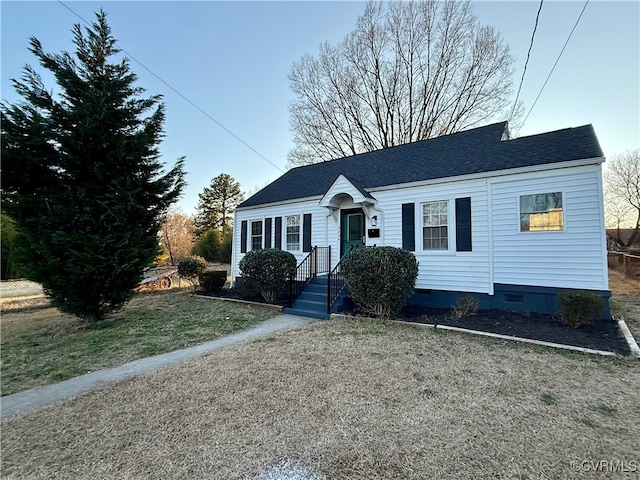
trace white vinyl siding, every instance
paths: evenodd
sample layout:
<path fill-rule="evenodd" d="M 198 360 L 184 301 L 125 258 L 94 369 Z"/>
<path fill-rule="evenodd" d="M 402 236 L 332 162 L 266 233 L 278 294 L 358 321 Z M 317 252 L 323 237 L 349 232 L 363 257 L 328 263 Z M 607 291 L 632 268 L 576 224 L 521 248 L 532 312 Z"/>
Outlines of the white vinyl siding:
<path fill-rule="evenodd" d="M 487 189 L 486 180 L 473 180 L 392 190 L 370 191 L 378 201 L 377 208 L 384 212 L 384 223 L 379 225 L 385 245 L 402 247 L 402 203 L 415 203 L 415 241 L 416 249 L 414 253 L 419 263 L 419 272 L 415 288 L 441 290 L 486 293 L 490 292 Z M 449 251 L 423 250 L 423 212 L 422 205 L 431 201 L 442 201 L 446 199 L 448 203 Z M 472 209 L 473 252 L 455 252 L 455 243 L 455 198 L 471 197 Z"/>
<path fill-rule="evenodd" d="M 599 164 L 526 173 L 411 187 L 375 190 L 370 192 L 377 200 L 373 214 L 378 217 L 379 238 L 367 239 L 367 245 L 386 245 L 402 247 L 402 204 L 411 203 L 415 204 L 415 255 L 419 263 L 419 272 L 415 288 L 464 292 L 493 293 L 493 283 L 603 290 L 608 288 L 601 191 L 601 172 Z M 282 217 L 282 249 L 287 247 L 287 217 L 312 213 L 312 245 L 331 246 L 333 267 L 338 262 L 340 249 L 340 210 L 332 211 L 319 205 L 319 198 L 292 203 L 250 208 L 236 212 L 235 225 L 248 220 L 250 236 L 253 219 Z M 520 227 L 520 196 L 527 195 L 562 192 L 563 231 L 521 232 Z M 447 200 L 448 204 L 447 220 L 449 244 L 447 251 L 423 250 L 423 205 L 430 202 Z M 471 197 L 472 252 L 457 252 L 455 246 L 455 198 Z M 232 276 L 240 275 L 237 266 L 243 255 L 240 251 L 240 228 L 234 230 L 234 246 L 232 258 Z M 339 209 L 358 207 L 353 202 L 345 200 Z M 308 253 L 293 251 L 299 264 Z"/>
<path fill-rule="evenodd" d="M 602 238 L 604 229 L 599 190 L 600 166 L 592 166 L 502 178 L 493 182 L 492 196 L 493 200 L 494 276 L 495 283 L 582 289 L 606 290 L 609 286 L 606 280 L 607 268 L 605 247 Z M 535 232 L 520 232 L 519 204 L 521 195 L 546 192 L 563 192 L 563 230 Z"/>
<path fill-rule="evenodd" d="M 264 228 L 264 219 L 272 217 L 271 236 L 271 246 L 275 248 L 275 223 L 275 218 L 282 217 L 281 248 L 286 251 L 287 243 L 287 216 L 300 216 L 300 249 L 292 252 L 299 264 L 307 256 L 309 252 L 302 252 L 302 215 L 308 213 L 312 214 L 312 238 L 314 246 L 332 246 L 332 266 L 337 265 L 339 254 L 338 229 L 330 224 L 334 223 L 331 217 L 327 218 L 328 213 L 326 208 L 317 206 L 319 199 L 296 203 L 261 207 L 254 207 L 236 211 L 234 225 L 240 225 L 243 220 L 248 221 L 248 250 L 251 250 L 251 222 L 260 218 L 263 226 L 263 238 L 265 233 Z M 244 255 L 240 250 L 241 232 L 239 227 L 233 230 L 232 262 L 232 277 L 240 276 L 239 263 Z M 327 231 L 331 232 L 332 237 L 327 236 Z"/>

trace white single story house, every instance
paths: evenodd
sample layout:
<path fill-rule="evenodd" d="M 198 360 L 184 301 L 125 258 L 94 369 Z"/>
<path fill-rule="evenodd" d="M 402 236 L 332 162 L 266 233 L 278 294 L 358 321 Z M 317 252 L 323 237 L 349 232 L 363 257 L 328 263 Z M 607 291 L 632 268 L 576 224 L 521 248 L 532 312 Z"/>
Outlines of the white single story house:
<path fill-rule="evenodd" d="M 254 249 L 279 248 L 293 253 L 300 264 L 312 251 L 323 259 L 324 268 L 317 268 L 311 276 L 321 277 L 334 268 L 351 246 L 385 245 L 404 248 L 414 253 L 420 265 L 415 294 L 409 302 L 448 308 L 458 297 L 469 295 L 478 298 L 481 307 L 546 312 L 557 312 L 556 295 L 564 291 L 585 290 L 601 295 L 606 305 L 602 315 L 610 315 L 601 167 L 605 159 L 592 126 L 588 125 L 511 139 L 506 121 L 448 135 L 311 165 L 294 168 L 240 204 L 236 210 L 232 255 L 232 283 L 240 279 L 239 263 L 245 253 Z M 328 304 L 320 297 L 327 287 L 315 288 L 316 303 Z M 297 310 L 313 310 L 308 304 Z"/>

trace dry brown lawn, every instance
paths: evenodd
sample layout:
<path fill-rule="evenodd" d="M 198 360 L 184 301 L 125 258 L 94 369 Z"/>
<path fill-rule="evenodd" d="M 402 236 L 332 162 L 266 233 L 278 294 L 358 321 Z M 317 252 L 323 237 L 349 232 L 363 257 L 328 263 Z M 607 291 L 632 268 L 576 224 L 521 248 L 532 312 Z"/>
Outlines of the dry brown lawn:
<path fill-rule="evenodd" d="M 49 408 L 2 422 L 2 474 L 8 478 L 139 478 L 237 479 L 254 478 L 261 471 L 288 459 L 311 468 L 329 479 L 484 479 L 637 478 L 638 473 L 588 473 L 571 471 L 571 461 L 640 461 L 640 370 L 637 360 L 588 356 L 405 325 L 333 320 L 226 349 L 165 371 L 133 379 Z"/>
<path fill-rule="evenodd" d="M 189 291 L 172 289 L 166 291 L 138 294 L 120 311 L 100 323 L 86 324 L 79 319 L 53 308 L 32 309 L 3 313 L 0 319 L 1 351 L 1 390 L 4 395 L 57 382 L 89 372 L 117 366 L 133 360 L 198 344 L 254 325 L 273 316 L 273 309 L 215 300 L 191 297 Z"/>
<path fill-rule="evenodd" d="M 613 269 L 609 269 L 609 286 L 612 293 L 626 295 L 636 295 L 640 296 L 640 281 L 636 278 L 632 278 L 625 276 L 624 272 Z"/>
<path fill-rule="evenodd" d="M 609 269 L 609 286 L 612 293 L 611 302 L 611 309 L 613 314 L 624 318 L 636 341 L 640 343 L 640 279 L 626 277 L 623 272 L 617 270 Z"/>

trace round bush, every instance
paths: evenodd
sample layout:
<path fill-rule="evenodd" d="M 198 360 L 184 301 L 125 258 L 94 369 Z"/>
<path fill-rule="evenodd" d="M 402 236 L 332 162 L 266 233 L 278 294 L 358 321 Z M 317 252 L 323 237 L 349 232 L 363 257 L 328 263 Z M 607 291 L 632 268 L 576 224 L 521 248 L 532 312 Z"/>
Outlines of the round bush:
<path fill-rule="evenodd" d="M 201 257 L 192 254 L 191 256 L 180 259 L 177 265 L 178 273 L 182 279 L 183 278 L 187 280 L 195 287 L 196 281 L 206 268 L 206 261 Z"/>
<path fill-rule="evenodd" d="M 349 294 L 354 301 L 365 313 L 387 318 L 399 312 L 405 304 L 408 297 L 413 293 L 418 273 L 418 263 L 414 255 L 409 251 L 395 247 L 383 246 L 359 248 L 351 250 L 342 261 L 341 271 L 349 288 Z"/>
<path fill-rule="evenodd" d="M 243 275 L 251 285 L 257 287 L 264 299 L 268 301 L 272 301 L 276 299 L 279 294 L 285 292 L 289 285 L 289 280 L 295 271 L 297 264 L 296 258 L 293 254 L 277 249 L 262 249 L 249 251 L 239 263 L 239 267 Z"/>
<path fill-rule="evenodd" d="M 566 324 L 574 328 L 578 328 L 590 322 L 598 317 L 604 305 L 601 297 L 591 292 L 579 291 L 557 294 L 557 299 L 559 304 L 562 321 Z"/>
<path fill-rule="evenodd" d="M 219 291 L 224 285 L 226 281 L 227 277 L 227 271 L 214 270 L 216 271 L 210 271 L 204 272 L 199 276 L 199 280 L 201 288 L 206 292 L 210 292 L 211 293 Z"/>

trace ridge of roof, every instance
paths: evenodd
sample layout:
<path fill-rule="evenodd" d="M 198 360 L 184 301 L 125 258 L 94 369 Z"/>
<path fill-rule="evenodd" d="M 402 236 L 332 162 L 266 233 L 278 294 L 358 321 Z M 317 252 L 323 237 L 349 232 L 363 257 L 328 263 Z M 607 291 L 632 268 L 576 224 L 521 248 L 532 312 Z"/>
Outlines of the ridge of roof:
<path fill-rule="evenodd" d="M 509 122 L 503 121 L 430 139 L 423 140 L 309 165 L 293 168 L 240 204 L 239 208 L 323 195 L 339 175 L 343 174 L 361 191 L 377 187 L 472 174 L 588 158 L 602 157 L 603 155 L 592 125 L 568 128 L 516 138 L 505 137 Z"/>
<path fill-rule="evenodd" d="M 500 125 L 501 134 L 506 129 L 508 129 L 508 121 L 502 121 L 491 124 L 477 127 L 466 130 L 459 131 L 426 139 L 385 147 L 380 149 L 341 157 L 316 163 L 298 166 L 288 170 L 285 174 L 294 170 L 317 167 L 319 165 L 329 164 L 335 162 L 349 161 L 356 158 L 371 155 L 372 153 L 383 152 L 390 152 L 397 149 L 401 149 L 410 145 L 414 146 L 428 142 L 432 142 L 445 139 L 449 139 L 452 137 L 473 133 L 479 130 L 493 129 Z"/>

